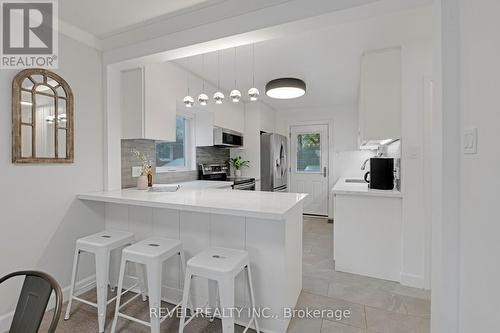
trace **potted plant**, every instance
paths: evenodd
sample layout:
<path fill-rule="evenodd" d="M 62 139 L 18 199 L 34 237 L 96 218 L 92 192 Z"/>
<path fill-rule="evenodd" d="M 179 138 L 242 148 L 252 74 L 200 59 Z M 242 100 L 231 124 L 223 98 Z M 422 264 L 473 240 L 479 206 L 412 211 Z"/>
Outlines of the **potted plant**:
<path fill-rule="evenodd" d="M 241 156 L 237 156 L 239 157 L 232 158 L 230 159 L 230 163 L 234 170 L 234 173 L 235 177 L 241 177 L 241 168 L 245 167 L 249 167 L 249 163 L 251 163 L 247 160 L 243 160 Z"/>
<path fill-rule="evenodd" d="M 137 180 L 137 188 L 140 190 L 144 190 L 148 188 L 148 181 L 147 176 L 148 170 L 150 166 L 148 162 L 147 157 L 136 149 L 132 149 L 131 152 L 141 163 L 141 173 Z"/>

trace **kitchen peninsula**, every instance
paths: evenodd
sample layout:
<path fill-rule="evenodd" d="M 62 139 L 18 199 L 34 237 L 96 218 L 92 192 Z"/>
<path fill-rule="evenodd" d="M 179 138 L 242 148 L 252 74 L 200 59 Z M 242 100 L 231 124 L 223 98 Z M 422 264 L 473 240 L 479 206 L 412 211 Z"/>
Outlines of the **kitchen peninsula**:
<path fill-rule="evenodd" d="M 129 189 L 81 194 L 77 197 L 89 205 L 104 204 L 105 228 L 110 229 L 126 230 L 135 233 L 136 241 L 154 235 L 182 240 L 187 259 L 209 247 L 225 247 L 248 250 L 250 257 L 257 307 L 270 309 L 278 318 L 261 318 L 259 322 L 261 329 L 266 332 L 286 332 L 290 318 L 283 317 L 283 308 L 294 308 L 302 288 L 302 204 L 306 194 L 244 191 L 229 190 L 223 182 L 192 182 L 182 185 L 178 192 L 166 192 L 158 193 Z M 167 261 L 163 295 L 164 301 L 177 304 L 181 298 L 180 288 L 182 280 L 177 257 Z M 237 307 L 249 307 L 245 277 L 241 273 L 236 280 L 235 303 Z M 195 279 L 192 294 L 196 306 L 204 306 L 207 298 L 207 282 Z M 241 324 L 247 324 L 246 314 L 243 310 L 241 317 L 235 321 Z M 220 183 L 216 188 L 205 184 Z"/>

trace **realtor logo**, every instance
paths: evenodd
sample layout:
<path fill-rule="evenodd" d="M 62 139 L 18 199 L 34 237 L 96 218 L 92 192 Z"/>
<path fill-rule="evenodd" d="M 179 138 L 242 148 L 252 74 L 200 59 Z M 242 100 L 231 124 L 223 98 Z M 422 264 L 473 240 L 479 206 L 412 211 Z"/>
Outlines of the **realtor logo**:
<path fill-rule="evenodd" d="M 39 67 L 46 68 L 57 68 L 58 30 L 57 4 L 56 0 L 46 0 L 42 1 L 38 0 L 27 1 L 13 0 L 0 0 L 1 34 L 1 57 L 0 68 L 6 69 Z"/>

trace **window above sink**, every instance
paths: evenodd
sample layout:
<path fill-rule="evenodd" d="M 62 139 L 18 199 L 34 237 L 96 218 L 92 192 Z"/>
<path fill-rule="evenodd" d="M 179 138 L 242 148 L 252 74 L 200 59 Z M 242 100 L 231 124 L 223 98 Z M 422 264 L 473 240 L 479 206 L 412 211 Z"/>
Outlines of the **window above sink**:
<path fill-rule="evenodd" d="M 186 115 L 176 115 L 176 142 L 156 142 L 156 173 L 183 171 L 187 171 L 194 170 L 193 165 L 194 146 L 193 133 L 193 119 Z"/>

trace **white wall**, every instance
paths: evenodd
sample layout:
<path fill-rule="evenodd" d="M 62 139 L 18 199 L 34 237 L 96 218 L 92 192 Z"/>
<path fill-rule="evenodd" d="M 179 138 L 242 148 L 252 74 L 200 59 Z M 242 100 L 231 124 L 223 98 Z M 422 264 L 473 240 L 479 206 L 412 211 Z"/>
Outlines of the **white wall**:
<path fill-rule="evenodd" d="M 500 294 L 500 265 L 497 258 L 500 251 L 500 220 L 498 216 L 500 179 L 498 175 L 500 168 L 500 156 L 498 145 L 500 138 L 500 96 L 499 92 L 500 82 L 500 45 L 498 41 L 498 32 L 500 28 L 500 2 L 493 0 L 470 1 L 460 0 L 460 30 L 461 35 L 460 68 L 462 129 L 478 127 L 478 153 L 474 155 L 461 155 L 461 182 L 460 256 L 459 331 L 464 333 L 475 332 L 495 332 L 500 326 L 500 308 L 498 301 Z"/>
<path fill-rule="evenodd" d="M 80 237 L 96 232 L 104 228 L 103 207 L 86 204 L 76 199 L 76 194 L 83 192 L 101 190 L 103 183 L 103 119 L 101 57 L 99 52 L 61 35 L 59 36 L 59 69 L 55 71 L 69 83 L 73 90 L 75 103 L 74 112 L 75 129 L 74 133 L 75 164 L 47 165 L 42 164 L 24 165 L 11 164 L 11 82 L 17 70 L 0 70 L 0 102 L 1 108 L 0 119 L 2 138 L 0 142 L 0 168 L 2 175 L 0 190 L 0 199 L 2 211 L 0 241 L 0 277 L 15 270 L 30 269 L 37 269 L 45 271 L 54 276 L 63 288 L 69 285 L 75 240 Z M 7 330 L 11 318 L 8 314 L 13 311 L 20 289 L 19 281 L 0 284 L 0 331 Z M 82 277 L 94 273 L 89 269 L 91 261 L 83 260 Z"/>

